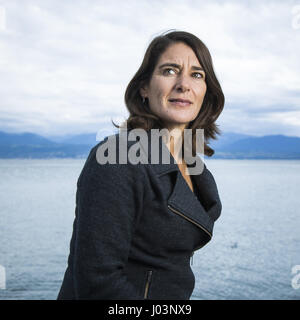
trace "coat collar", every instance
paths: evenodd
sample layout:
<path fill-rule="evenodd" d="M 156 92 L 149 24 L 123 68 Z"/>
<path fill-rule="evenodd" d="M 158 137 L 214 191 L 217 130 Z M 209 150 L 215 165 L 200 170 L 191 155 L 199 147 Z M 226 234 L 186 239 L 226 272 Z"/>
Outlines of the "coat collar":
<path fill-rule="evenodd" d="M 147 164 L 151 166 L 154 172 L 159 176 L 175 171 L 180 172 L 178 165 L 176 161 L 170 152 L 163 140 L 161 136 L 159 137 L 158 146 L 158 150 L 153 150 L 151 147 L 151 140 L 152 138 L 150 130 L 147 130 L 146 145 L 140 142 L 141 150 L 144 154 L 142 155 L 143 159 L 147 159 Z M 200 174 L 205 169 L 205 165 L 199 156 L 197 154 L 197 160 L 198 164 L 201 164 L 201 170 Z M 158 153 L 157 156 L 157 162 L 153 161 L 154 157 L 155 159 L 154 153 Z M 129 146 L 137 141 L 136 140 L 133 142 L 129 142 L 128 144 Z M 163 153 L 166 157 L 163 162 Z M 193 166 L 188 164 L 188 167 Z"/>
<path fill-rule="evenodd" d="M 159 177 L 172 172 L 177 172 L 175 185 L 171 194 L 168 199 L 168 208 L 200 228 L 200 229 L 204 230 L 207 236 L 207 242 L 211 239 L 212 235 L 214 222 L 219 216 L 222 208 L 216 184 L 212 175 L 198 155 L 197 154 L 198 161 L 202 161 L 203 167 L 202 172 L 192 176 L 196 186 L 200 194 L 200 198 L 205 199 L 205 207 L 195 194 L 189 187 L 181 173 L 177 164 L 176 161 L 163 141 L 161 136 L 159 139 L 158 158 L 157 163 L 153 163 L 152 153 L 157 151 L 151 149 L 151 138 L 150 129 L 147 132 L 147 144 L 140 143 L 141 148 L 140 151 L 143 152 L 144 159 L 148 159 L 148 164 L 156 175 Z M 168 155 L 169 163 L 162 162 L 162 154 Z M 128 145 L 132 144 L 130 141 Z"/>

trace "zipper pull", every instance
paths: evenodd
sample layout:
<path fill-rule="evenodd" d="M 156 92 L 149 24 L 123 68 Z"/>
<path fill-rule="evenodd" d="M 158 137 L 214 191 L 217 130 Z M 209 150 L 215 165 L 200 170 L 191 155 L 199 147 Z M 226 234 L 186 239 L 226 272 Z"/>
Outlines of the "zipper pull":
<path fill-rule="evenodd" d="M 147 273 L 146 285 L 145 288 L 144 295 L 144 299 L 147 299 L 148 297 L 149 286 L 151 282 L 152 272 L 152 270 L 149 270 Z"/>

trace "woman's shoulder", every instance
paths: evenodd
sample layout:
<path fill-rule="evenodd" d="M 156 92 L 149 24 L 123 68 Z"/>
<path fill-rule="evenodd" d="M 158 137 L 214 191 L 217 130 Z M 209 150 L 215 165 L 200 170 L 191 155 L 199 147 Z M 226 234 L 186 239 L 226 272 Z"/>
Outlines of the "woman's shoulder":
<path fill-rule="evenodd" d="M 128 158 L 128 151 L 133 142 L 128 140 L 127 146 L 118 132 L 112 135 L 104 137 L 103 139 L 90 149 L 89 153 L 79 177 L 77 185 L 79 186 L 88 181 L 101 178 L 102 182 L 106 179 L 123 179 L 124 183 L 129 179 L 140 179 L 144 174 L 145 167 L 138 163 L 132 163 Z"/>

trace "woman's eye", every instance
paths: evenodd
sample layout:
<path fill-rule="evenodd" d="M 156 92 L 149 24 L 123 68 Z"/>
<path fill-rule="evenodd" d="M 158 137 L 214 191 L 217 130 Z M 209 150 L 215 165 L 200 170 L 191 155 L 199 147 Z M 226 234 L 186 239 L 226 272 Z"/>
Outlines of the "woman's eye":
<path fill-rule="evenodd" d="M 176 74 L 176 71 L 175 70 L 170 68 L 166 68 L 165 70 L 164 68 L 163 74 L 168 74 L 166 75 L 171 74 Z"/>
<path fill-rule="evenodd" d="M 193 73 L 193 76 L 196 78 L 200 78 L 198 79 L 203 78 L 204 78 L 204 75 L 201 73 L 195 72 L 197 73 Z"/>

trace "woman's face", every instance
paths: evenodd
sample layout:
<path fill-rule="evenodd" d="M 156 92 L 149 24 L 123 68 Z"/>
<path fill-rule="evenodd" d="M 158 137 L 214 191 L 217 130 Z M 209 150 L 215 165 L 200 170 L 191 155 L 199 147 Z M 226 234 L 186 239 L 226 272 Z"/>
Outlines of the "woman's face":
<path fill-rule="evenodd" d="M 205 73 L 193 50 L 188 46 L 182 42 L 178 42 L 169 46 L 161 56 L 153 72 L 149 85 L 142 88 L 140 92 L 143 97 L 148 98 L 149 106 L 153 113 L 163 119 L 168 129 L 171 130 L 175 128 L 184 129 L 188 123 L 196 118 L 200 110 L 206 91 Z"/>

